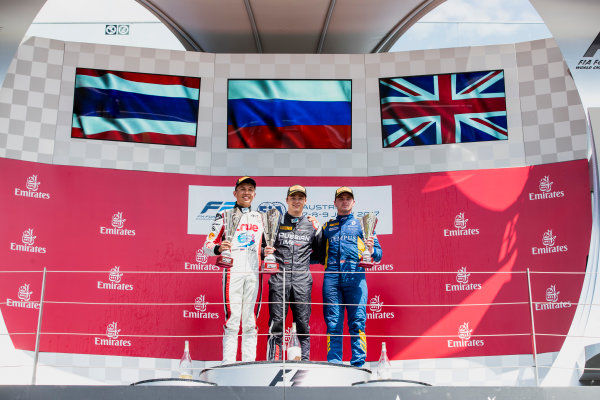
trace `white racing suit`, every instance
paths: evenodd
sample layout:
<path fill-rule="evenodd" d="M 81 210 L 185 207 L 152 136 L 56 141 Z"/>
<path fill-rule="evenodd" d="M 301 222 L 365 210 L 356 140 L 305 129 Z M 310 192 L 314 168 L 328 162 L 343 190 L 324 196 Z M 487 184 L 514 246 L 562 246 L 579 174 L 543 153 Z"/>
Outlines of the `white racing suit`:
<path fill-rule="evenodd" d="M 259 276 L 259 267 L 261 259 L 261 249 L 263 234 L 263 225 L 260 212 L 244 209 L 236 205 L 243 213 L 232 241 L 231 255 L 233 259 L 233 267 L 223 270 L 223 292 L 225 315 L 226 321 L 224 325 L 223 348 L 223 365 L 236 362 L 240 321 L 242 325 L 242 361 L 256 361 L 257 331 L 256 321 L 260 308 L 261 293 L 262 285 Z M 210 232 L 203 247 L 206 254 L 211 255 L 220 255 L 219 245 L 224 238 L 224 222 L 223 213 L 229 213 L 234 210 L 227 210 L 216 215 Z"/>

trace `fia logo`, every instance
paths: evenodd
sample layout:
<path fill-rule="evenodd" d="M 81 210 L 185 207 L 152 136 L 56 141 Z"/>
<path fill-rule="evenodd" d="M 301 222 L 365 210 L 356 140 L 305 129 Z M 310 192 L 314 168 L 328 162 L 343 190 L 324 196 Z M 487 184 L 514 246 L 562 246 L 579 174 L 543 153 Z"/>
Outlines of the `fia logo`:
<path fill-rule="evenodd" d="M 207 263 L 208 259 L 208 256 L 204 253 L 202 249 L 198 249 L 195 257 L 196 262 L 203 264 Z"/>
<path fill-rule="evenodd" d="M 384 303 L 380 301 L 380 297 L 381 296 L 377 295 L 370 300 L 369 305 L 370 310 L 377 313 L 382 311 L 382 307 Z"/>
<path fill-rule="evenodd" d="M 18 296 L 19 300 L 24 301 L 30 301 L 32 293 L 33 293 L 30 289 L 30 285 L 28 284 L 24 284 L 19 288 L 18 292 Z"/>
<path fill-rule="evenodd" d="M 38 182 L 37 179 L 37 175 L 32 175 L 31 177 L 27 178 L 26 184 L 26 188 L 29 190 L 34 191 L 34 192 L 38 190 L 38 186 L 39 186 L 41 182 Z"/>
<path fill-rule="evenodd" d="M 459 283 L 463 284 L 467 284 L 469 279 L 470 274 L 468 273 L 466 267 L 461 267 L 463 268 L 459 269 L 456 277 L 456 281 Z"/>
<path fill-rule="evenodd" d="M 117 266 L 114 266 L 109 272 L 109 281 L 115 283 L 120 283 L 123 273 L 120 273 L 119 268 L 121 267 Z"/>
<path fill-rule="evenodd" d="M 471 337 L 472 329 L 469 329 L 469 324 L 470 323 L 466 322 L 459 326 L 458 333 L 458 337 L 462 340 L 469 341 Z"/>
<path fill-rule="evenodd" d="M 554 182 L 550 182 L 549 175 L 545 176 L 540 180 L 539 187 L 540 192 L 544 192 L 547 193 L 551 191 L 551 187 L 553 183 Z"/>
<path fill-rule="evenodd" d="M 207 306 L 208 303 L 205 300 L 205 295 L 201 295 L 195 298 L 194 307 L 197 311 L 204 312 L 206 312 Z"/>
<path fill-rule="evenodd" d="M 555 285 L 551 285 L 550 287 L 546 289 L 546 301 L 554 303 L 558 301 L 558 294 L 561 292 L 556 291 Z"/>
<path fill-rule="evenodd" d="M 262 202 L 258 207 L 258 211 L 262 212 L 266 212 L 270 209 L 276 209 L 281 213 L 279 214 L 284 215 L 286 212 L 286 207 L 283 203 L 279 202 Z"/>
<path fill-rule="evenodd" d="M 117 339 L 121 330 L 122 329 L 118 329 L 117 324 L 117 322 L 113 322 L 107 326 L 106 333 L 107 337 L 111 338 L 112 339 Z"/>
<path fill-rule="evenodd" d="M 466 226 L 468 219 L 465 219 L 464 215 L 464 211 L 463 213 L 459 213 L 455 218 L 454 223 L 455 228 L 460 229 L 458 230 L 466 229 Z"/>
<path fill-rule="evenodd" d="M 117 212 L 117 213 L 113 215 L 111 223 L 114 228 L 123 228 L 125 220 L 127 219 L 123 219 L 122 212 Z"/>
<path fill-rule="evenodd" d="M 549 247 L 551 247 L 555 245 L 555 241 L 556 237 L 551 234 L 553 233 L 551 229 L 548 229 L 543 235 L 543 239 L 542 241 L 544 246 Z"/>
<path fill-rule="evenodd" d="M 33 232 L 33 228 L 30 228 L 23 232 L 22 237 L 22 243 L 26 245 L 31 246 L 34 244 L 36 237 Z"/>

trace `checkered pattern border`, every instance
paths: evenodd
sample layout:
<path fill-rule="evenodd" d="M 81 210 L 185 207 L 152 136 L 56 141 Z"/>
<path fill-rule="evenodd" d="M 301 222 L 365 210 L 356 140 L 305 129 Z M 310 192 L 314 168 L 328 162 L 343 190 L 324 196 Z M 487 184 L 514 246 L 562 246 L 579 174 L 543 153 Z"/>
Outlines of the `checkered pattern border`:
<path fill-rule="evenodd" d="M 215 99 L 213 121 L 212 158 L 212 175 L 301 176 L 367 176 L 367 153 L 364 86 L 364 55 L 320 55 L 300 54 L 296 55 L 250 54 L 217 54 L 215 64 Z M 262 79 L 352 79 L 352 149 L 340 150 L 267 149 L 227 149 L 227 84 L 229 78 Z"/>
<path fill-rule="evenodd" d="M 57 114 L 61 85 L 64 43 L 59 41 L 40 38 L 31 38 L 21 45 L 10 65 L 0 92 L 0 157 L 47 163 L 51 163 L 54 152 L 55 132 L 57 121 Z"/>
<path fill-rule="evenodd" d="M 573 80 L 559 48 L 553 39 L 546 39 L 516 44 L 516 52 L 522 115 L 523 139 L 526 156 L 526 164 L 531 165 L 587 158 L 587 127 L 586 116 Z"/>
<path fill-rule="evenodd" d="M 522 140 L 521 120 L 514 45 L 493 46 L 416 51 L 393 53 L 367 54 L 365 64 L 366 72 L 367 124 L 369 147 L 368 162 L 370 175 L 404 174 L 456 170 L 509 167 L 523 166 L 525 161 Z M 503 69 L 505 73 L 506 99 L 509 139 L 505 141 L 500 141 L 392 148 L 382 148 L 382 135 L 379 100 L 379 78 L 489 70 Z"/>
<path fill-rule="evenodd" d="M 54 157 L 54 163 L 59 164 L 147 171 L 197 174 L 210 174 L 211 152 L 210 146 L 212 130 L 212 114 L 214 63 L 214 54 L 79 43 L 65 43 L 65 58 L 62 76 L 63 86 L 61 92 Z M 197 136 L 196 148 L 139 143 L 78 139 L 71 139 L 71 129 L 75 72 L 77 67 L 105 69 L 124 71 L 200 77 L 201 81 Z"/>

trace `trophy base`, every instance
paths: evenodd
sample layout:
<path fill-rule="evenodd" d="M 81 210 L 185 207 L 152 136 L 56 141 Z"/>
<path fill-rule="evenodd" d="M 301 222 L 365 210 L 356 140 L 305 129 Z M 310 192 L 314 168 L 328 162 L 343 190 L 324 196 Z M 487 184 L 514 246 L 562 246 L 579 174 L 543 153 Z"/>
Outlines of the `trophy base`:
<path fill-rule="evenodd" d="M 363 268 L 368 269 L 372 268 L 374 265 L 374 263 L 372 262 L 362 261 L 360 262 L 359 262 L 358 266 Z"/>
<path fill-rule="evenodd" d="M 263 268 L 262 272 L 265 273 L 270 274 L 275 273 L 279 271 L 279 264 L 276 262 L 264 262 L 263 264 Z"/>
<path fill-rule="evenodd" d="M 233 265 L 233 258 L 229 256 L 220 256 L 217 258 L 216 265 L 219 267 L 227 269 L 231 268 Z"/>

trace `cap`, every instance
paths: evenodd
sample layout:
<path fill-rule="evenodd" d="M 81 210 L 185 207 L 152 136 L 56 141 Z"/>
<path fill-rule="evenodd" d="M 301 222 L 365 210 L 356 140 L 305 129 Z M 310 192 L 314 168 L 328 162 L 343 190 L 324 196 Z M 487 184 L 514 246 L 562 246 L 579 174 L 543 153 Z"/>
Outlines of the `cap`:
<path fill-rule="evenodd" d="M 294 185 L 288 188 L 287 196 L 289 196 L 295 193 L 302 193 L 306 196 L 307 196 L 306 189 L 301 185 Z"/>
<path fill-rule="evenodd" d="M 235 187 L 237 189 L 238 186 L 244 183 L 248 183 L 253 185 L 256 189 L 256 182 L 251 177 L 247 176 L 244 176 L 237 179 Z"/>
<path fill-rule="evenodd" d="M 338 188 L 335 193 L 335 198 L 339 197 L 340 195 L 344 193 L 348 193 L 354 198 L 353 192 L 351 188 L 345 186 L 341 186 L 343 187 Z"/>

